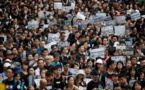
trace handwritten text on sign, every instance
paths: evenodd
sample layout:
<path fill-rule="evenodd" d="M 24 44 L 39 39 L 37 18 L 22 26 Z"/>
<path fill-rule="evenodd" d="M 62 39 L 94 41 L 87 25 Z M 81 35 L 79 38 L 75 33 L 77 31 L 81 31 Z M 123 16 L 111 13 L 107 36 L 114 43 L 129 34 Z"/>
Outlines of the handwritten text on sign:
<path fill-rule="evenodd" d="M 106 27 L 102 27 L 101 30 L 102 35 L 105 36 L 108 34 L 114 34 L 113 27 L 114 26 L 104 26 Z"/>
<path fill-rule="evenodd" d="M 104 58 L 104 54 L 105 48 L 97 48 L 99 49 L 94 49 L 90 50 L 90 56 L 93 58 L 100 57 Z"/>
<path fill-rule="evenodd" d="M 121 61 L 122 61 L 125 66 L 126 62 L 126 57 L 124 56 L 112 56 L 111 59 L 112 60 L 116 62 Z"/>

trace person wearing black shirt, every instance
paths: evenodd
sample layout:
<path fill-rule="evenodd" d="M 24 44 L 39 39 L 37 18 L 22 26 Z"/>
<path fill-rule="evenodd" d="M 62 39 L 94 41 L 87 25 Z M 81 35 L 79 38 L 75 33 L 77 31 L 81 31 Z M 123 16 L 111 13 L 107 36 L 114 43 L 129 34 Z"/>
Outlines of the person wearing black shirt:
<path fill-rule="evenodd" d="M 6 90 L 20 90 L 20 86 L 18 81 L 14 79 L 13 75 L 14 77 L 14 70 L 12 68 L 8 68 L 10 69 L 7 69 L 6 74 L 8 79 L 3 80 L 2 83 L 4 83 L 6 86 Z"/>
<path fill-rule="evenodd" d="M 104 89 L 104 86 L 102 82 L 100 81 L 99 80 L 99 73 L 100 72 L 94 71 L 92 75 L 93 75 L 93 80 L 89 82 L 87 86 L 87 90 L 100 89 Z"/>
<path fill-rule="evenodd" d="M 128 84 L 127 80 L 127 76 L 123 75 L 120 75 L 119 79 L 120 81 L 122 90 L 131 90 L 131 86 Z"/>
<path fill-rule="evenodd" d="M 54 86 L 54 84 L 55 83 L 51 82 L 52 77 L 52 73 L 49 71 L 48 70 L 45 74 L 45 77 L 47 81 L 46 89 L 49 90 L 53 90 Z"/>

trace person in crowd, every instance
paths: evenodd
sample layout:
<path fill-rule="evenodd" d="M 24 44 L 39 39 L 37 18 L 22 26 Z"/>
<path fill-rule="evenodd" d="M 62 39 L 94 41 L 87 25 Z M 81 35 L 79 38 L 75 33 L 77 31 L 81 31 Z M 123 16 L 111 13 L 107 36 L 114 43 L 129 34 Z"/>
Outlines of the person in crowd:
<path fill-rule="evenodd" d="M 81 87 L 85 89 L 86 89 L 86 82 L 84 81 L 85 75 L 84 70 L 80 70 L 82 69 L 78 70 L 77 74 L 76 75 L 75 84 L 77 87 Z"/>
<path fill-rule="evenodd" d="M 20 89 L 20 85 L 18 88 L 19 83 L 14 77 L 14 71 L 15 73 L 14 69 L 10 68 L 8 68 L 6 72 L 7 78 L 8 79 L 5 79 L 1 82 L 3 83 L 7 86 L 6 89 L 7 90 L 19 90 Z"/>
<path fill-rule="evenodd" d="M 46 71 L 45 76 L 45 78 L 47 81 L 46 89 L 49 90 L 53 90 L 54 86 L 54 84 L 55 83 L 51 82 L 52 78 L 52 73 L 50 71 Z"/>
<path fill-rule="evenodd" d="M 65 85 L 64 90 L 79 90 L 79 88 L 75 85 L 74 84 L 74 80 L 75 82 L 74 77 L 70 76 L 67 78 L 67 82 L 68 82 L 66 86 Z"/>
<path fill-rule="evenodd" d="M 99 80 L 100 73 L 98 71 L 94 71 L 92 74 L 93 78 L 93 80 L 89 82 L 87 86 L 87 90 L 91 90 L 100 89 L 104 89 L 105 88 L 102 82 L 100 81 Z"/>
<path fill-rule="evenodd" d="M 120 80 L 122 90 L 131 90 L 131 86 L 128 84 L 127 80 L 127 76 L 123 75 L 120 75 L 119 78 L 119 82 Z"/>
<path fill-rule="evenodd" d="M 142 90 L 142 83 L 139 81 L 135 81 L 133 85 L 132 90 Z"/>

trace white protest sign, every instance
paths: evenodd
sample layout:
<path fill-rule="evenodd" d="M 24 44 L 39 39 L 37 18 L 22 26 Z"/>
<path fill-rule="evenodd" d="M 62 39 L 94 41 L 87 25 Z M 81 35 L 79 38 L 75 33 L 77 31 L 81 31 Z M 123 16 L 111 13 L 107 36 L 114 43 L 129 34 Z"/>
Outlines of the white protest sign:
<path fill-rule="evenodd" d="M 71 9 L 75 9 L 75 2 L 72 2 L 71 5 Z"/>
<path fill-rule="evenodd" d="M 62 9 L 62 11 L 69 12 L 71 8 L 71 6 L 63 6 Z"/>
<path fill-rule="evenodd" d="M 99 17 L 106 17 L 106 13 L 96 13 L 96 16 Z"/>
<path fill-rule="evenodd" d="M 38 86 L 40 85 L 40 80 L 42 79 L 34 79 L 34 81 L 37 87 Z"/>
<path fill-rule="evenodd" d="M 51 42 L 49 44 L 45 45 L 45 49 L 46 47 L 50 53 L 51 50 L 51 46 L 53 45 L 56 45 L 58 43 L 55 41 Z"/>
<path fill-rule="evenodd" d="M 126 45 L 117 45 L 116 48 L 116 50 L 122 50 L 126 49 Z"/>
<path fill-rule="evenodd" d="M 115 31 L 115 35 L 124 35 L 125 33 L 125 25 L 120 25 L 122 26 L 116 26 L 114 27 Z"/>
<path fill-rule="evenodd" d="M 124 51 L 124 55 L 129 56 L 133 56 L 134 54 L 134 50 L 133 49 L 129 49 L 127 50 L 122 50 Z"/>
<path fill-rule="evenodd" d="M 85 20 L 85 16 L 79 12 L 78 12 L 76 16 L 79 20 L 80 19 Z"/>
<path fill-rule="evenodd" d="M 67 49 L 70 45 L 70 43 L 66 41 L 61 42 L 63 41 L 61 41 L 57 43 L 57 45 L 59 50 L 63 47 L 67 47 Z"/>
<path fill-rule="evenodd" d="M 126 57 L 124 56 L 112 56 L 111 59 L 112 60 L 116 62 L 121 61 L 122 61 L 125 66 L 126 62 Z"/>
<path fill-rule="evenodd" d="M 77 70 L 73 68 L 69 68 L 69 71 L 74 75 L 76 75 L 78 71 L 79 70 Z"/>
<path fill-rule="evenodd" d="M 57 41 L 58 43 L 60 35 L 58 34 L 53 33 L 49 33 L 48 36 L 48 42 L 49 42 Z"/>
<path fill-rule="evenodd" d="M 105 81 L 107 89 L 112 90 L 113 90 L 113 80 L 112 82 L 109 78 L 105 77 Z"/>
<path fill-rule="evenodd" d="M 91 49 L 90 52 L 90 56 L 93 58 L 100 57 L 104 58 L 104 52 L 106 48 L 99 48 L 97 49 Z"/>
<path fill-rule="evenodd" d="M 84 80 L 86 83 L 87 85 L 91 80 L 92 82 L 92 79 L 86 78 Z"/>
<path fill-rule="evenodd" d="M 102 27 L 101 30 L 102 35 L 105 36 L 108 34 L 111 35 L 109 34 L 114 34 L 113 27 L 114 26 L 104 26 L 106 27 Z"/>
<path fill-rule="evenodd" d="M 62 9 L 62 3 L 60 2 L 54 2 L 54 9 Z"/>
<path fill-rule="evenodd" d="M 117 16 L 116 15 L 115 20 L 117 24 L 121 24 L 126 22 L 126 20 L 125 16 Z"/>
<path fill-rule="evenodd" d="M 132 40 L 128 41 L 125 41 L 127 48 L 132 48 L 132 44 L 133 44 Z"/>
<path fill-rule="evenodd" d="M 141 17 L 140 13 L 134 13 L 129 16 L 131 16 L 131 20 L 136 20 L 141 18 Z"/>
<path fill-rule="evenodd" d="M 131 85 L 131 88 L 136 80 L 130 80 L 129 83 L 130 87 Z"/>

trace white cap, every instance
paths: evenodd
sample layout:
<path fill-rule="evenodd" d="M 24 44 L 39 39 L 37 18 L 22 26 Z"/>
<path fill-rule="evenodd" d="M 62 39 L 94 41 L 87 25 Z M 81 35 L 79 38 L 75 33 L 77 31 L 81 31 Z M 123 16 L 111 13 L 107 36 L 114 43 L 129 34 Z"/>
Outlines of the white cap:
<path fill-rule="evenodd" d="M 8 67 L 12 65 L 9 63 L 4 63 L 4 67 Z"/>
<path fill-rule="evenodd" d="M 95 63 L 103 64 L 103 60 L 101 59 L 96 59 L 98 60 L 94 63 L 97 64 Z"/>
<path fill-rule="evenodd" d="M 84 70 L 80 69 L 80 71 L 79 69 L 76 75 L 76 77 L 81 74 L 84 75 L 84 79 L 85 78 L 85 74 Z"/>

